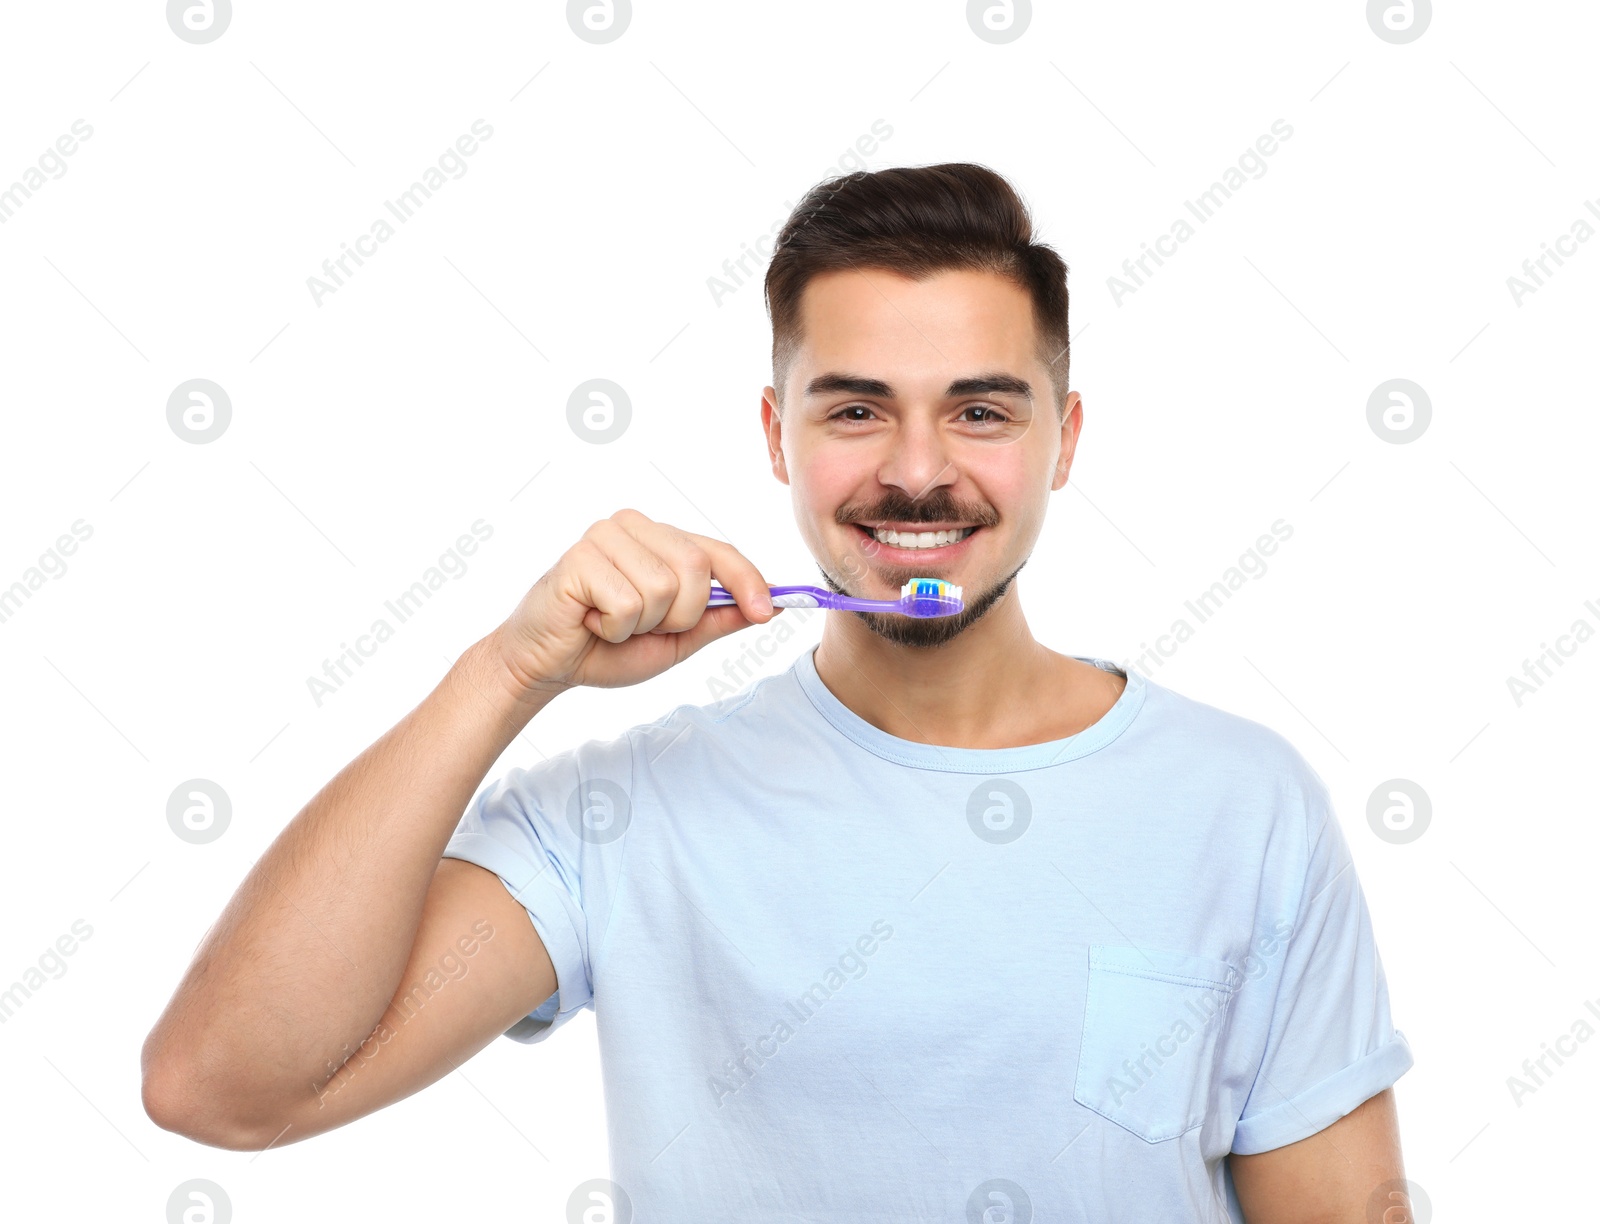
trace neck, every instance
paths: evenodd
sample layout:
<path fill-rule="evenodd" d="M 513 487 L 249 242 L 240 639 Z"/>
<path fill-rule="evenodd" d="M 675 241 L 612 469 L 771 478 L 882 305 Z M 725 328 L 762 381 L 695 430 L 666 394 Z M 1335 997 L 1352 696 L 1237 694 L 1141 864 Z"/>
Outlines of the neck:
<path fill-rule="evenodd" d="M 819 678 L 844 705 L 879 729 L 906 740 L 952 747 L 999 748 L 1064 738 L 1097 720 L 1122 692 L 1123 679 L 1049 650 L 1031 635 L 1014 585 L 983 617 L 951 641 L 935 647 L 904 646 L 874 634 L 852 613 L 829 614 L 814 660 Z"/>

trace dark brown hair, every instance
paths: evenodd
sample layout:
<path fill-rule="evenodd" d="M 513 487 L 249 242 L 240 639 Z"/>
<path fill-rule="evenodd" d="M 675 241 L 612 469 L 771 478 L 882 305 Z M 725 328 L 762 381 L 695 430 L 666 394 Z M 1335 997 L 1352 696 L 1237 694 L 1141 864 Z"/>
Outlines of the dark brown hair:
<path fill-rule="evenodd" d="M 918 280 L 941 271 L 958 269 L 990 272 L 1007 278 L 1031 295 L 1040 361 L 1049 369 L 1058 415 L 1062 413 L 1068 389 L 1069 352 L 1067 266 L 1051 246 L 1033 241 L 1033 223 L 1026 205 L 1008 181 L 990 168 L 970 163 L 858 171 L 826 179 L 811 189 L 785 222 L 765 276 L 765 294 L 773 332 L 773 376 L 781 407 L 784 383 L 801 341 L 800 304 L 805 285 L 817 274 L 847 268 L 879 267 Z"/>

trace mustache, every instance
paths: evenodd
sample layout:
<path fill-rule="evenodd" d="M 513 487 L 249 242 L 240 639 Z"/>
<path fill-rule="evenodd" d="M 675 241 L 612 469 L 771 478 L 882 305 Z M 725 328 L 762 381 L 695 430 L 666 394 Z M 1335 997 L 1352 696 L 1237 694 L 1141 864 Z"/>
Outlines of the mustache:
<path fill-rule="evenodd" d="M 889 496 L 869 505 L 853 504 L 841 507 L 835 516 L 841 526 L 856 523 L 881 523 L 887 521 L 914 523 L 958 522 L 982 526 L 994 526 L 998 521 L 998 513 L 990 506 L 959 501 L 949 496 L 915 501 L 903 496 L 897 497 Z"/>

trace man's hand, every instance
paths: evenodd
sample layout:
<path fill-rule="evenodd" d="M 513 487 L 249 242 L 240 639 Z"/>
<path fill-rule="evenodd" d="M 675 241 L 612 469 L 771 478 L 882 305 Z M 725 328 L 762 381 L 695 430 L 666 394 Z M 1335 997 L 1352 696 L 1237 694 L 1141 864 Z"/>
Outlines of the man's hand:
<path fill-rule="evenodd" d="M 502 662 L 514 693 L 555 693 L 574 686 L 619 687 L 639 683 L 670 668 L 715 639 L 754 624 L 765 623 L 781 611 L 771 604 L 768 585 L 753 563 L 728 544 L 653 521 L 636 510 L 624 509 L 594 524 L 526 594 L 510 618 L 495 631 Z M 738 601 L 735 605 L 706 607 L 713 578 Z"/>
<path fill-rule="evenodd" d="M 1385 1089 L 1325 1129 L 1300 1141 L 1276 1149 L 1249 1155 L 1232 1154 L 1228 1158 L 1238 1199 L 1248 1224 L 1414 1224 L 1409 1198 L 1399 1189 L 1393 1197 L 1374 1204 L 1373 1196 L 1384 1183 L 1404 1178 L 1397 1118 L 1392 1087 Z"/>

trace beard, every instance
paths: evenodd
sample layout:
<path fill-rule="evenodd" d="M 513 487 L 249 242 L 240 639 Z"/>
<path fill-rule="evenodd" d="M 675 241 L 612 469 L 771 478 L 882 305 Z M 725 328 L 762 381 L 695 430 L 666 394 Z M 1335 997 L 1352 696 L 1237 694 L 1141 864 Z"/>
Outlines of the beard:
<path fill-rule="evenodd" d="M 951 616 L 923 618 L 894 613 L 852 612 L 871 633 L 898 645 L 916 648 L 935 648 L 953 640 L 984 616 L 1009 590 L 1018 573 L 1028 563 L 1025 559 L 1010 575 L 973 597 L 964 596 L 962 612 Z M 841 595 L 853 595 L 840 585 L 819 565 L 824 584 L 831 590 Z"/>

